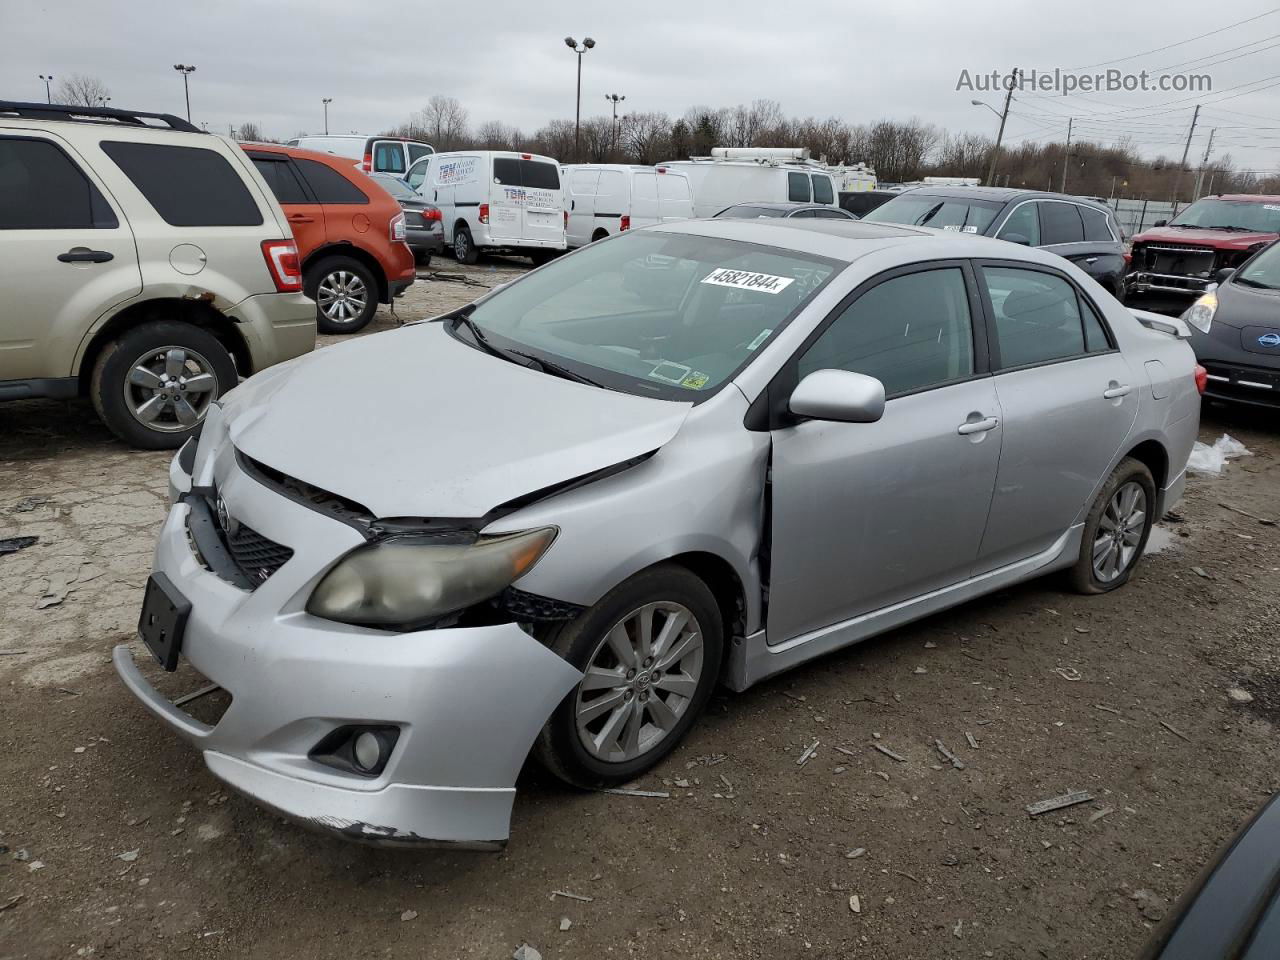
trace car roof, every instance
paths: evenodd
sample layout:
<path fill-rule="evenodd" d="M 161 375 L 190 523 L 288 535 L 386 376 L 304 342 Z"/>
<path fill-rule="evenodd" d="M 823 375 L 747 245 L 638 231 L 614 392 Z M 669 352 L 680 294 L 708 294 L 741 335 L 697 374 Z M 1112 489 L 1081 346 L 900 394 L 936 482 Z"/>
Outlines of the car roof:
<path fill-rule="evenodd" d="M 789 210 L 805 208 L 835 207 L 833 204 L 824 204 L 812 202 L 797 202 L 763 201 L 759 202 L 749 201 L 742 201 L 730 205 L 726 210 L 735 207 L 751 207 L 765 209 Z"/>
<path fill-rule="evenodd" d="M 1011 259 L 1060 266 L 1065 262 L 1057 255 L 991 238 L 935 229 L 847 219 L 771 218 L 715 218 L 678 221 L 646 228 L 644 232 L 651 231 L 754 243 L 850 263 L 868 254 L 891 247 L 911 247 L 911 253 L 921 260 L 957 258 L 988 258 Z"/>
<path fill-rule="evenodd" d="M 925 184 L 902 191 L 899 195 L 906 196 L 916 193 L 927 196 L 946 197 L 961 199 L 984 200 L 1005 203 L 1015 200 L 1034 199 L 1046 199 L 1072 202 L 1101 209 L 1110 209 L 1105 205 L 1087 197 L 1018 188 L 929 185 Z"/>

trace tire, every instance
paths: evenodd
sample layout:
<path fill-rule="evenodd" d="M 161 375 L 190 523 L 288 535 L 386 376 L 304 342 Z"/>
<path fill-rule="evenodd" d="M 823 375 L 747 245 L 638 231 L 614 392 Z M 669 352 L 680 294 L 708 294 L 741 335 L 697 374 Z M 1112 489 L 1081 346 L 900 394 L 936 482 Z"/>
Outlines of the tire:
<path fill-rule="evenodd" d="M 211 403 L 239 382 L 232 354 L 214 335 L 206 330 L 189 323 L 165 320 L 145 323 L 126 332 L 120 339 L 107 344 L 96 360 L 90 380 L 90 396 L 100 418 L 115 435 L 133 447 L 153 450 L 177 448 L 197 432 Z M 144 381 L 149 370 L 155 385 L 131 382 L 131 376 Z M 202 389 L 189 389 L 197 383 Z"/>
<path fill-rule="evenodd" d="M 553 260 L 559 255 L 560 251 L 552 250 L 537 250 L 529 252 L 529 257 L 534 266 L 541 266 Z"/>
<path fill-rule="evenodd" d="M 597 229 L 591 238 L 591 242 L 596 242 L 609 236 L 609 233 L 603 229 Z"/>
<path fill-rule="evenodd" d="M 432 252 L 419 252 L 416 257 L 416 265 L 421 268 L 430 268 L 432 257 Z"/>
<path fill-rule="evenodd" d="M 546 769 L 569 784 L 588 789 L 624 783 L 652 768 L 676 747 L 696 721 L 717 682 L 724 643 L 721 613 L 707 584 L 682 566 L 664 564 L 648 569 L 621 583 L 571 623 L 557 625 L 544 639 L 554 652 L 585 673 L 594 663 L 598 676 L 617 671 L 618 685 L 582 690 L 589 677 L 571 691 L 555 710 L 534 745 L 533 754 Z M 623 626 L 627 649 L 635 651 L 634 634 L 625 628 L 649 603 L 682 609 L 688 618 L 664 650 L 685 647 L 689 652 L 672 662 L 681 671 L 653 678 L 653 666 L 643 667 L 643 661 L 625 663 L 608 639 L 616 626 Z M 621 706 L 623 712 L 614 746 L 626 750 L 627 734 L 635 730 L 636 755 L 608 757 L 608 746 L 590 750 L 584 740 L 604 734 Z M 580 707 L 599 707 L 602 701 L 609 701 L 608 707 L 589 721 L 581 734 L 577 716 Z M 652 614 L 652 624 L 659 639 L 669 611 L 659 610 Z M 689 637 L 689 625 L 694 622 L 701 637 L 701 657 Z M 659 727 L 655 706 L 662 705 L 668 727 Z M 662 665 L 662 653 L 657 654 L 653 665 Z"/>
<path fill-rule="evenodd" d="M 479 260 L 479 253 L 475 246 L 470 230 L 465 225 L 455 230 L 453 245 L 455 258 L 460 264 L 473 265 Z"/>
<path fill-rule="evenodd" d="M 1127 457 L 1118 465 L 1104 484 L 1087 516 L 1079 556 L 1069 573 L 1070 583 L 1076 591 L 1085 594 L 1099 594 L 1111 591 L 1127 583 L 1144 551 L 1154 519 L 1156 488 L 1150 471 L 1143 463 Z M 1113 503 L 1123 489 L 1135 487 L 1142 493 L 1134 508 L 1143 511 L 1140 523 L 1128 514 L 1122 498 Z M 1108 563 L 1101 563 L 1102 572 L 1094 561 L 1094 550 L 1105 551 L 1103 555 L 1116 565 L 1114 572 Z M 1112 536 L 1118 517 L 1122 520 L 1122 530 Z M 1111 549 L 1106 548 L 1111 535 Z"/>
<path fill-rule="evenodd" d="M 378 307 L 378 286 L 373 274 L 367 266 L 351 257 L 334 256 L 322 259 L 308 269 L 304 285 L 306 295 L 317 301 L 317 329 L 322 334 L 349 334 L 362 330 L 372 319 Z"/>

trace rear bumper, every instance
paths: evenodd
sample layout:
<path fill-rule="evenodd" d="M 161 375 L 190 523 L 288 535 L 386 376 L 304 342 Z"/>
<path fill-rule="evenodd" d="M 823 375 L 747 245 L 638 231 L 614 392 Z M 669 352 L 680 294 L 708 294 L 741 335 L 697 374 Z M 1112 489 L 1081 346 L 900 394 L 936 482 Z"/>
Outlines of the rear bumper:
<path fill-rule="evenodd" d="M 314 349 L 316 334 L 316 309 L 314 301 L 299 292 L 268 294 L 249 297 L 228 311 L 227 316 L 237 324 L 237 329 L 243 336 L 249 352 L 252 369 L 240 372 L 246 376 Z"/>

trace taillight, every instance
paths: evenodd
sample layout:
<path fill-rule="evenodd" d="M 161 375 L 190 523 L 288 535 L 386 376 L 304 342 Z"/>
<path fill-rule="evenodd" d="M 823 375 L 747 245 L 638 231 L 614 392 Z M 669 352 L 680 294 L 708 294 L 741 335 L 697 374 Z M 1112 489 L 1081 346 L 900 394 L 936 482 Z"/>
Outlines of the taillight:
<path fill-rule="evenodd" d="M 1123 259 L 1127 267 L 1131 265 L 1132 261 L 1132 252 L 1124 252 L 1123 255 Z"/>
<path fill-rule="evenodd" d="M 262 242 L 261 247 L 269 272 L 278 292 L 296 292 L 302 290 L 302 279 L 297 248 L 293 240 L 268 240 Z"/>
<path fill-rule="evenodd" d="M 372 152 L 366 152 L 361 163 L 361 169 L 365 172 L 372 172 Z"/>
<path fill-rule="evenodd" d="M 390 231 L 390 238 L 392 242 L 401 241 L 405 241 L 407 233 L 406 220 L 403 212 L 396 214 L 390 221 L 389 229 Z"/>
<path fill-rule="evenodd" d="M 629 215 L 623 215 L 620 219 L 620 231 L 625 231 L 630 229 L 630 219 Z"/>
<path fill-rule="evenodd" d="M 564 228 L 566 231 L 568 226 L 569 214 L 567 210 L 563 212 L 563 222 Z"/>
<path fill-rule="evenodd" d="M 1206 391 L 1208 379 L 1208 374 L 1206 368 L 1201 365 L 1197 364 L 1194 371 L 1195 384 L 1199 394 L 1203 395 Z"/>
<path fill-rule="evenodd" d="M 420 215 L 423 220 L 429 224 L 436 221 L 442 221 L 442 213 L 438 208 L 430 207 L 421 211 Z"/>
<path fill-rule="evenodd" d="M 489 223 L 490 206 L 486 202 L 479 205 L 478 219 L 480 223 L 485 224 Z"/>

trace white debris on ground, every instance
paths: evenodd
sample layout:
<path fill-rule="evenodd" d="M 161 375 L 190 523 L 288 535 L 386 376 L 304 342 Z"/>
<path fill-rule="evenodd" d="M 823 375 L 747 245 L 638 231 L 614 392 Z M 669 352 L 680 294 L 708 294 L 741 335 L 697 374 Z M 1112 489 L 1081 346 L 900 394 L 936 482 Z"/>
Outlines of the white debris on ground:
<path fill-rule="evenodd" d="M 1213 475 L 1220 475 L 1229 459 L 1253 455 L 1244 445 L 1227 434 L 1224 434 L 1210 446 L 1198 441 L 1194 445 L 1188 461 L 1187 468 L 1189 472 Z"/>

